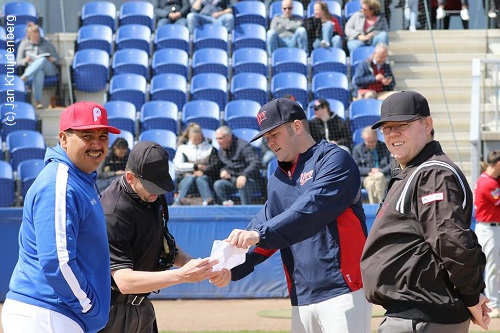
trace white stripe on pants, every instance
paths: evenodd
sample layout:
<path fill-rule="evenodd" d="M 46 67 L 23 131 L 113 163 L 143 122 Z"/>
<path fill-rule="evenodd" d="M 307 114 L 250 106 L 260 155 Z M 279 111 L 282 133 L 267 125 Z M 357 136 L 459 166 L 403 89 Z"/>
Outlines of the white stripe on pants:
<path fill-rule="evenodd" d="M 489 308 L 499 308 L 500 279 L 500 225 L 492 226 L 488 223 L 478 222 L 476 224 L 475 231 L 482 249 L 486 256 L 485 279 L 486 288 L 485 293 L 490 300 L 488 304 Z"/>

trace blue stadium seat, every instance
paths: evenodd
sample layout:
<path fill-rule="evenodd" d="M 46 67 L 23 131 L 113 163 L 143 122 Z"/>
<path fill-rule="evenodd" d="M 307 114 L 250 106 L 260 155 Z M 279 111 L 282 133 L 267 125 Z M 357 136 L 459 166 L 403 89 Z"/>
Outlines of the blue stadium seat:
<path fill-rule="evenodd" d="M 0 27 L 0 49 L 6 49 L 7 44 L 6 39 L 6 33 L 5 29 L 1 26 Z"/>
<path fill-rule="evenodd" d="M 225 108 L 224 117 L 224 123 L 232 129 L 241 128 L 247 128 L 260 129 L 256 120 L 257 113 L 260 109 L 261 105 L 259 103 L 252 100 L 247 100 L 241 99 L 239 100 L 235 100 L 227 103 Z"/>
<path fill-rule="evenodd" d="M 323 1 L 327 4 L 328 8 L 330 14 L 336 16 L 340 19 L 342 16 L 342 9 L 340 3 L 334 0 L 325 0 Z M 307 17 L 313 17 L 314 15 L 314 3 L 317 1 L 311 1 L 308 6 L 307 9 Z"/>
<path fill-rule="evenodd" d="M 256 73 L 241 73 L 233 76 L 231 80 L 230 93 L 231 91 L 231 100 L 238 100 L 243 99 L 256 101 L 261 105 L 263 105 L 269 101 L 268 84 L 267 79 L 264 75 Z"/>
<path fill-rule="evenodd" d="M 160 100 L 171 101 L 177 105 L 178 110 L 181 110 L 184 105 L 187 101 L 187 81 L 185 77 L 181 75 L 177 74 L 161 74 L 153 76 L 151 81 L 150 88 L 150 100 Z"/>
<path fill-rule="evenodd" d="M 118 51 L 113 54 L 112 67 L 114 75 L 119 74 L 131 73 L 138 74 L 145 77 L 149 81 L 149 56 L 144 50 L 127 48 Z"/>
<path fill-rule="evenodd" d="M 77 47 L 77 50 L 90 49 L 100 49 L 105 51 L 111 55 L 112 53 L 113 36 L 113 32 L 111 28 L 105 25 L 92 24 L 80 27 L 77 34 L 77 39 L 76 43 Z"/>
<path fill-rule="evenodd" d="M 189 74 L 189 59 L 188 54 L 185 50 L 174 48 L 168 48 L 164 49 L 161 49 L 154 52 L 153 55 L 151 67 L 152 67 L 153 75 L 156 75 L 166 73 L 170 73 L 179 74 L 183 76 L 187 79 Z"/>
<path fill-rule="evenodd" d="M 168 153 L 170 161 L 175 155 L 177 144 L 177 137 L 176 133 L 168 130 L 162 129 L 152 129 L 154 130 L 143 131 L 139 136 L 139 141 L 150 141 L 155 142 L 162 146 Z"/>
<path fill-rule="evenodd" d="M 308 96 L 309 94 L 308 89 L 307 78 L 304 74 L 289 72 L 285 72 L 274 75 L 271 80 L 271 86 L 270 91 L 273 98 L 279 98 L 283 97 L 288 94 L 293 95 L 299 103 L 303 106 L 307 106 L 309 100 Z"/>
<path fill-rule="evenodd" d="M 264 50 L 256 48 L 243 48 L 237 50 L 233 52 L 232 59 L 232 65 L 233 75 L 243 73 L 257 73 L 262 74 L 268 77 L 269 73 L 268 66 L 268 61 L 267 52 Z"/>
<path fill-rule="evenodd" d="M 114 101 L 109 101 L 103 104 L 103 105 L 107 111 L 109 125 L 119 128 L 121 130 L 125 130 L 131 132 L 135 137 L 136 131 L 136 111 L 135 106 L 131 102 L 120 100 Z"/>
<path fill-rule="evenodd" d="M 16 24 L 25 24 L 31 22 L 38 23 L 38 17 L 35 5 L 32 2 L 16 1 L 5 3 L 4 7 L 2 12 L 5 17 L 10 16 L 16 16 Z"/>
<path fill-rule="evenodd" d="M 34 108 L 31 104 L 24 102 L 17 102 L 2 104 L 0 108 L 1 118 L 1 123 L 0 134 L 2 140 L 5 141 L 7 135 L 12 132 L 18 130 L 28 130 L 37 131 L 37 118 L 36 113 Z"/>
<path fill-rule="evenodd" d="M 249 128 L 235 128 L 237 129 L 232 129 L 232 132 L 235 136 L 244 140 L 251 144 L 255 149 L 258 155 L 260 156 L 261 152 L 261 148 L 262 138 L 260 138 L 252 142 L 250 142 L 251 139 L 256 136 L 259 132 L 260 131 L 255 129 Z"/>
<path fill-rule="evenodd" d="M 204 48 L 194 51 L 192 59 L 192 74 L 195 75 L 205 73 L 217 73 L 227 77 L 228 75 L 228 56 L 226 51 L 216 48 Z"/>
<path fill-rule="evenodd" d="M 110 133 L 108 134 L 109 140 L 109 147 L 111 147 L 115 140 L 120 137 L 120 138 L 124 138 L 127 142 L 129 149 L 133 149 L 132 148 L 134 145 L 134 135 L 130 132 L 125 130 L 121 130 L 121 133 L 117 134 Z"/>
<path fill-rule="evenodd" d="M 330 71 L 335 72 L 339 72 L 343 73 L 347 75 L 347 62 L 346 55 L 344 50 L 339 48 L 317 48 L 312 51 L 311 56 L 311 62 L 312 76 L 318 73 Z"/>
<path fill-rule="evenodd" d="M 134 104 L 136 110 L 140 110 L 142 106 L 146 101 L 146 96 L 147 92 L 146 88 L 147 84 L 146 80 L 143 76 L 136 74 L 118 74 L 120 75 L 115 75 L 111 78 L 109 87 L 109 92 L 110 100 L 119 100 L 128 101 Z"/>
<path fill-rule="evenodd" d="M 351 77 L 353 77 L 355 73 L 355 70 L 357 66 L 360 62 L 365 61 L 368 57 L 372 55 L 376 47 L 372 46 L 362 46 L 355 49 L 350 56 Z"/>
<path fill-rule="evenodd" d="M 0 82 L 3 82 L 0 85 L 0 102 L 16 102 L 14 101 L 25 102 L 26 100 L 26 87 L 24 81 L 18 75 L 6 74 L 0 74 Z"/>
<path fill-rule="evenodd" d="M 351 0 L 347 2 L 346 2 L 344 6 L 344 22 L 347 22 L 352 15 L 356 12 L 360 11 L 361 9 L 361 1 L 357 0 Z"/>
<path fill-rule="evenodd" d="M 165 24 L 156 29 L 154 39 L 154 44 L 156 50 L 167 48 L 177 48 L 186 51 L 188 54 L 190 51 L 190 40 L 189 31 L 187 27 L 182 25 L 176 24 Z"/>
<path fill-rule="evenodd" d="M 214 73 L 201 73 L 203 74 L 194 75 L 191 80 L 190 92 L 191 96 L 191 100 L 208 100 L 216 102 L 219 106 L 219 110 L 223 110 L 228 100 L 227 81 L 226 77 L 220 74 Z"/>
<path fill-rule="evenodd" d="M 271 20 L 275 15 L 282 14 L 282 11 L 281 6 L 282 2 L 280 1 L 275 1 L 271 3 L 269 10 L 269 20 Z M 295 0 L 293 2 L 293 6 L 292 15 L 297 17 L 304 18 L 304 8 L 302 2 Z"/>
<path fill-rule="evenodd" d="M 196 28 L 193 34 L 193 52 L 200 49 L 209 47 L 218 48 L 228 52 L 228 33 L 227 29 L 223 25 L 213 24 L 205 24 L 197 28 Z"/>
<path fill-rule="evenodd" d="M 81 22 L 82 26 L 94 24 L 100 24 L 108 26 L 114 31 L 116 31 L 116 14 L 117 12 L 115 4 L 109 1 L 93 1 L 83 5 L 82 10 L 81 18 Z"/>
<path fill-rule="evenodd" d="M 45 141 L 43 136 L 40 132 L 28 130 L 17 130 L 8 134 L 6 138 L 6 148 L 9 154 L 9 160 L 14 170 L 16 170 L 19 163 L 28 159 L 43 159 L 45 155 L 46 147 Z"/>
<path fill-rule="evenodd" d="M 246 23 L 236 26 L 232 32 L 232 48 L 233 52 L 236 50 L 243 48 L 258 48 L 266 51 L 266 29 L 262 25 L 250 23 Z M 243 1 L 238 3 L 244 3 Z"/>
<path fill-rule="evenodd" d="M 178 109 L 176 104 L 169 101 L 165 101 L 157 100 L 155 101 L 150 101 L 144 104 L 141 110 L 139 119 L 141 131 L 144 131 L 154 129 L 166 129 L 178 134 Z"/>
<path fill-rule="evenodd" d="M 360 99 L 352 102 L 349 107 L 349 116 L 351 123 L 352 133 L 357 129 L 372 125 L 380 119 L 382 101 L 374 99 Z"/>
<path fill-rule="evenodd" d="M 330 106 L 330 110 L 332 111 L 340 117 L 344 119 L 346 119 L 346 115 L 345 108 L 344 104 L 341 101 L 333 99 L 326 99 L 328 102 Z M 312 100 L 308 105 L 306 112 L 307 116 L 309 120 L 313 118 L 314 118 L 315 114 L 314 106 L 315 100 Z"/>
<path fill-rule="evenodd" d="M 219 144 L 215 138 L 216 137 L 215 130 L 210 129 L 206 129 L 202 128 L 202 131 L 203 135 L 208 142 L 212 144 L 212 146 L 218 150 L 220 149 L 220 145 Z"/>
<path fill-rule="evenodd" d="M 17 176 L 20 181 L 20 188 L 19 193 L 23 199 L 24 198 L 29 188 L 32 184 L 45 165 L 43 159 L 31 159 L 20 162 L 17 168 Z"/>
<path fill-rule="evenodd" d="M 77 51 L 74 56 L 72 66 L 72 70 L 73 82 L 75 89 L 87 92 L 94 92 L 103 91 L 106 87 L 109 77 L 109 54 L 103 50 L 95 49 L 88 49 Z"/>
<path fill-rule="evenodd" d="M 181 119 L 183 129 L 191 122 L 197 123 L 203 128 L 215 130 L 221 126 L 220 111 L 219 106 L 214 102 L 207 100 L 194 100 L 196 101 L 191 101 L 185 104 L 182 110 L 182 114 Z"/>
<path fill-rule="evenodd" d="M 119 26 L 123 26 L 133 24 L 139 24 L 148 27 L 151 31 L 154 30 L 154 6 L 150 2 L 144 1 L 129 1 L 123 3 L 120 8 L 119 15 Z"/>
<path fill-rule="evenodd" d="M 273 75 L 284 72 L 294 72 L 302 74 L 308 77 L 308 70 L 307 53 L 303 50 L 299 48 L 284 47 L 276 49 L 272 54 L 271 59 L 271 64 Z"/>
<path fill-rule="evenodd" d="M 334 99 L 339 100 L 343 102 L 345 108 L 347 108 L 349 104 L 350 99 L 350 95 L 347 76 L 345 74 L 337 72 L 322 72 L 324 73 L 319 73 L 313 76 L 312 81 L 311 90 L 313 95 L 315 99 L 320 98 L 330 99 Z"/>
<path fill-rule="evenodd" d="M 265 5 L 263 2 L 251 1 L 240 1 L 235 3 L 233 7 L 233 14 L 236 28 L 242 24 L 251 23 L 258 24 L 267 29 L 267 18 Z"/>
<path fill-rule="evenodd" d="M 151 30 L 147 26 L 138 24 L 129 24 L 127 25 L 121 26 L 117 29 L 115 41 L 115 46 L 116 50 L 119 50 L 129 48 L 141 49 L 147 52 L 149 56 L 151 53 Z"/>
<path fill-rule="evenodd" d="M 12 166 L 6 161 L 0 160 L 0 188 L 2 189 L 0 192 L 0 207 L 10 207 L 14 205 L 16 196 L 16 185 L 14 177 L 13 170 Z"/>

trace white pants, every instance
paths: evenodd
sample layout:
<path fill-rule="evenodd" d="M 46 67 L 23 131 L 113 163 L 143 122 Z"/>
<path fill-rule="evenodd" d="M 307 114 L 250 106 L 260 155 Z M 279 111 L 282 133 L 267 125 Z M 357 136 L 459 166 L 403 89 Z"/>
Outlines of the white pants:
<path fill-rule="evenodd" d="M 363 289 L 357 291 L 339 296 L 333 298 L 319 303 L 303 306 L 292 306 L 292 326 L 291 333 L 370 333 L 371 327 L 372 305 L 366 301 Z"/>
<path fill-rule="evenodd" d="M 1 321 L 4 333 L 77 333 L 85 333 L 80 325 L 73 320 L 57 312 L 47 309 L 32 305 L 9 299 L 6 299 L 3 305 Z"/>
<path fill-rule="evenodd" d="M 475 229 L 479 242 L 486 257 L 485 276 L 485 281 L 486 287 L 485 294 L 491 301 L 487 304 L 491 308 L 499 308 L 500 306 L 499 302 L 500 282 L 500 225 L 492 226 L 488 223 L 477 222 Z"/>

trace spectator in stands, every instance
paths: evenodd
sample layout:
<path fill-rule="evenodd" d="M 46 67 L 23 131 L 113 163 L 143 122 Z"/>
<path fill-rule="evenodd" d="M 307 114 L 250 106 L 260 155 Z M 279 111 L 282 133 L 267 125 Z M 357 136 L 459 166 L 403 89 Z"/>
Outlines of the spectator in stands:
<path fill-rule="evenodd" d="M 97 170 L 98 176 L 97 184 L 99 191 L 103 191 L 114 179 L 124 174 L 126 165 L 130 151 L 127 140 L 118 136 L 115 140 L 110 148 L 106 157 Z"/>
<path fill-rule="evenodd" d="M 419 12 L 418 8 L 419 4 L 419 0 L 406 0 L 404 6 L 404 16 L 405 20 L 408 25 L 408 30 L 412 31 L 412 32 L 416 31 L 420 24 L 418 21 L 418 16 Z"/>
<path fill-rule="evenodd" d="M 437 0 L 438 6 L 437 10 L 436 11 L 436 19 L 439 20 L 445 18 L 446 14 L 445 5 L 446 7 L 446 0 Z M 461 2 L 462 8 L 460 12 L 460 16 L 463 21 L 468 21 L 470 20 L 470 16 L 468 8 L 468 0 L 461 0 Z"/>
<path fill-rule="evenodd" d="M 330 142 L 338 145 L 342 148 L 350 152 L 352 147 L 352 134 L 348 124 L 344 119 L 339 116 L 332 110 L 330 108 L 329 102 L 325 99 L 317 99 L 314 103 L 315 117 L 309 121 L 309 126 L 311 135 L 316 142 L 319 142 L 324 139 Z"/>
<path fill-rule="evenodd" d="M 357 66 L 352 80 L 353 88 L 353 99 L 374 98 L 383 100 L 393 93 L 394 87 L 396 84 L 390 64 L 387 62 L 388 54 L 388 46 L 380 42 L 375 48 L 374 53 L 364 61 L 360 62 Z"/>
<path fill-rule="evenodd" d="M 59 74 L 56 65 L 60 60 L 55 47 L 48 39 L 41 37 L 39 26 L 33 22 L 29 22 L 26 27 L 26 36 L 20 43 L 17 53 L 16 62 L 18 67 L 25 67 L 24 73 L 20 76 L 24 82 L 32 80 L 32 86 L 35 94 L 36 108 L 39 109 L 43 108 L 42 101 L 42 95 L 45 76 L 53 76 Z"/>
<path fill-rule="evenodd" d="M 165 24 L 169 24 L 173 23 L 182 25 L 187 26 L 187 21 L 186 17 L 190 10 L 191 6 L 189 0 L 152 0 L 155 10 L 155 15 L 157 19 L 157 28 Z"/>
<path fill-rule="evenodd" d="M 221 126 L 216 131 L 216 139 L 220 145 L 219 153 L 219 157 L 222 163 L 222 167 L 220 170 L 220 179 L 216 180 L 214 184 L 214 189 L 218 199 L 223 205 L 232 205 L 231 194 L 235 192 L 239 192 L 241 204 L 246 205 L 254 203 L 252 196 L 259 188 L 261 162 L 255 148 L 247 142 L 233 135 L 231 129 L 227 126 Z"/>
<path fill-rule="evenodd" d="M 191 4 L 191 11 L 187 16 L 187 25 L 190 33 L 193 33 L 196 28 L 208 23 L 213 23 L 222 25 L 227 28 L 228 32 L 232 32 L 234 25 L 234 18 L 231 0 L 213 0 L 209 1 L 203 0 L 190 0 Z"/>
<path fill-rule="evenodd" d="M 356 145 L 353 149 L 353 157 L 360 170 L 361 180 L 363 187 L 368 191 L 369 204 L 376 204 L 381 203 L 385 195 L 387 184 L 391 174 L 391 156 L 384 142 L 378 140 L 377 130 L 371 130 L 371 126 L 366 126 L 362 132 L 362 137 L 364 142 Z"/>
<path fill-rule="evenodd" d="M 176 180 L 179 181 L 178 194 L 173 205 L 181 205 L 182 201 L 195 186 L 201 196 L 203 205 L 210 205 L 213 201 L 213 196 L 211 186 L 216 178 L 221 166 L 217 151 L 211 144 L 206 141 L 203 135 L 201 126 L 196 123 L 190 123 L 184 131 L 179 137 L 179 143 L 173 160 L 176 172 Z"/>
<path fill-rule="evenodd" d="M 271 21 L 269 31 L 268 29 L 266 39 L 267 46 L 267 50 L 270 57 L 276 48 L 286 47 L 297 47 L 302 49 L 308 54 L 307 30 L 303 27 L 303 20 L 300 18 L 292 15 L 293 5 L 293 0 L 283 0 L 281 6 L 283 14 L 274 16 Z"/>
<path fill-rule="evenodd" d="M 377 0 L 361 0 L 361 11 L 354 13 L 347 22 L 345 28 L 345 33 L 348 39 L 347 46 L 349 50 L 350 54 L 358 47 L 366 45 L 374 46 L 381 42 L 389 45 L 388 34 L 389 28 L 385 17 L 380 12 L 380 2 Z"/>
<path fill-rule="evenodd" d="M 338 48 L 343 48 L 343 34 L 342 27 L 337 17 L 330 14 L 327 3 L 320 1 L 316 1 L 314 4 L 314 16 L 306 19 L 304 25 L 307 31 L 308 45 L 309 50 L 315 49 L 321 47 L 328 47 L 332 46 Z"/>

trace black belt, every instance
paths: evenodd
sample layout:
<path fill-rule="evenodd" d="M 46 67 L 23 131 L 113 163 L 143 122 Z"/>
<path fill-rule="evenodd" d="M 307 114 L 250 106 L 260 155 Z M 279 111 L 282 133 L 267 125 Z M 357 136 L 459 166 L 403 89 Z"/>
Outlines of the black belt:
<path fill-rule="evenodd" d="M 116 298 L 115 303 L 121 303 L 130 304 L 136 306 L 138 306 L 148 297 L 144 295 L 124 294 L 119 294 Z"/>

